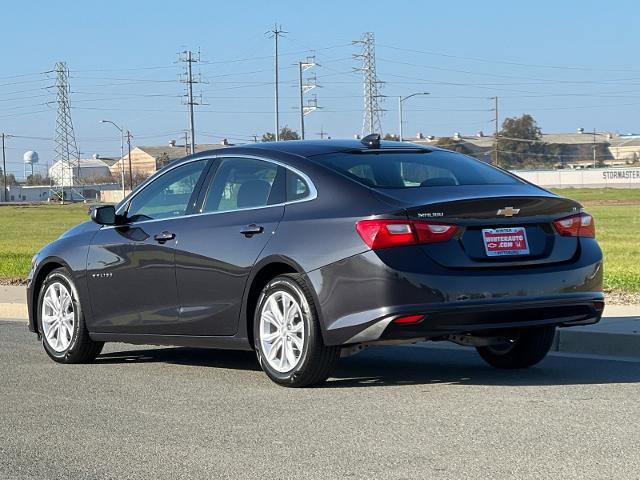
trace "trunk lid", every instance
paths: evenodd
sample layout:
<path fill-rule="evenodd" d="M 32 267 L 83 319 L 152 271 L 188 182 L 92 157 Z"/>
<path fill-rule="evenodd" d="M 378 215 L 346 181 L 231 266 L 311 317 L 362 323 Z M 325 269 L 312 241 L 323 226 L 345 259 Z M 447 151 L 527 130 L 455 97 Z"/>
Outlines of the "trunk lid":
<path fill-rule="evenodd" d="M 578 248 L 578 238 L 557 235 L 552 223 L 556 219 L 579 212 L 582 205 L 572 200 L 566 199 L 531 185 L 431 187 L 411 189 L 377 190 L 388 202 L 402 208 L 410 219 L 458 225 L 458 232 L 449 242 L 421 245 L 422 250 L 436 262 L 445 267 L 458 268 L 475 268 L 525 266 L 535 264 L 549 264 L 569 261 L 576 255 Z M 521 243 L 525 240 L 526 248 Z"/>

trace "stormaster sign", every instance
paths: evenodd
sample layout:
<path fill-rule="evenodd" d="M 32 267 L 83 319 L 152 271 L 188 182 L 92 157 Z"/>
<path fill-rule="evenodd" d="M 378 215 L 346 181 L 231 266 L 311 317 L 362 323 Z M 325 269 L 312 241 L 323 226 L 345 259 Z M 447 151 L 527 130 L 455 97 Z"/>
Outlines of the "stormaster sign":
<path fill-rule="evenodd" d="M 613 169 L 609 170 L 602 171 L 602 176 L 604 180 L 624 179 L 625 180 L 640 180 L 640 169 Z"/>
<path fill-rule="evenodd" d="M 545 187 L 554 187 L 558 188 L 567 187 L 605 187 L 628 188 L 640 188 L 640 168 L 634 167 L 632 168 L 602 168 L 598 169 L 564 170 L 528 170 L 512 171 L 517 175 L 535 184 Z"/>

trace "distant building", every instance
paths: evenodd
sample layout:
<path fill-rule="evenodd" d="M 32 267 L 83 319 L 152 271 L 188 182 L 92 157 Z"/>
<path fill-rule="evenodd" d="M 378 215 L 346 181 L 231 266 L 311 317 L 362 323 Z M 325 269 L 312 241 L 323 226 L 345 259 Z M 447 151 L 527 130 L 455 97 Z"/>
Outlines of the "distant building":
<path fill-rule="evenodd" d="M 601 132 L 591 133 L 580 128 L 577 132 L 569 133 L 543 133 L 539 141 L 548 145 L 558 145 L 558 153 L 544 155 L 547 158 L 551 158 L 556 166 L 562 166 L 566 168 L 584 168 L 593 166 L 593 152 L 595 146 L 598 160 L 609 166 L 623 166 L 640 159 L 640 135 L 622 135 L 613 133 Z M 449 137 L 453 142 L 462 146 L 473 156 L 482 160 L 489 161 L 494 147 L 494 135 L 485 135 L 480 131 L 477 135 L 468 136 L 455 133 Z M 435 145 L 443 137 L 419 135 L 407 141 L 423 145 Z"/>
<path fill-rule="evenodd" d="M 170 162 L 188 155 L 188 149 L 183 145 L 177 145 L 172 141 L 169 145 L 163 146 L 138 146 L 131 150 L 131 169 L 133 174 L 141 174 L 148 177 Z M 128 174 L 129 164 L 129 158 L 127 154 L 121 159 L 117 160 L 110 168 L 111 173 L 114 177 L 119 178 L 122 165 L 124 164 L 125 174 Z M 204 144 L 196 145 L 195 151 L 198 152 L 223 148 L 229 145 L 225 140 L 218 144 Z"/>
<path fill-rule="evenodd" d="M 51 199 L 60 200 L 55 198 L 53 189 L 49 186 L 39 186 L 11 185 L 7 187 L 7 201 L 14 202 L 45 202 Z M 86 184 L 81 187 L 67 188 L 64 192 L 65 200 L 79 201 L 88 200 L 100 200 L 104 192 L 109 192 L 113 191 L 121 194 L 121 185 L 115 183 L 110 184 Z"/>
<path fill-rule="evenodd" d="M 60 160 L 56 162 L 50 167 L 48 172 L 50 177 L 59 185 L 63 185 L 67 187 L 80 185 L 95 179 L 105 179 L 111 176 L 110 168 L 118 159 L 104 158 L 95 155 L 90 159 L 80 159 L 78 166 L 72 166 L 67 160 Z"/>

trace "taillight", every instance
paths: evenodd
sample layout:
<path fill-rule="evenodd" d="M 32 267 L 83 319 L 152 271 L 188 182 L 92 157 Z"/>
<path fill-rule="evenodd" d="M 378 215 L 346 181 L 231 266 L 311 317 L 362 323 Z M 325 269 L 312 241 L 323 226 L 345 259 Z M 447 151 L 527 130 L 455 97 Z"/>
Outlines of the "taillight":
<path fill-rule="evenodd" d="M 554 221 L 553 223 L 558 233 L 563 236 L 588 237 L 595 238 L 595 223 L 592 216 L 586 213 L 577 214 L 562 218 Z"/>
<path fill-rule="evenodd" d="M 372 249 L 386 248 L 395 246 L 399 246 L 443 242 L 448 241 L 455 233 L 458 228 L 454 225 L 434 223 L 423 221 L 373 219 L 369 220 L 361 220 L 356 223 L 356 228 L 363 241 Z"/>

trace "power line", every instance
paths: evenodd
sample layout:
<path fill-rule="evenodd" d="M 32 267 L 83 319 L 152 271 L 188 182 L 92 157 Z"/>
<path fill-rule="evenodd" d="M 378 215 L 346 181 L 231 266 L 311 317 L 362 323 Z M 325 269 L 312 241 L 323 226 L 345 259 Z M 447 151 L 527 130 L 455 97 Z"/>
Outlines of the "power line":
<path fill-rule="evenodd" d="M 401 51 L 451 58 L 474 61 L 488 63 L 501 64 L 525 67 L 542 68 L 565 70 L 605 71 L 609 72 L 613 71 L 626 72 L 640 72 L 640 70 L 634 69 L 620 69 L 615 67 L 599 68 L 572 66 L 564 66 L 540 64 L 530 64 L 526 63 L 500 60 L 489 59 L 477 57 L 471 57 L 454 55 L 445 53 L 403 48 L 389 45 L 379 44 L 380 47 Z"/>

